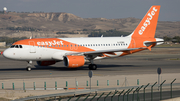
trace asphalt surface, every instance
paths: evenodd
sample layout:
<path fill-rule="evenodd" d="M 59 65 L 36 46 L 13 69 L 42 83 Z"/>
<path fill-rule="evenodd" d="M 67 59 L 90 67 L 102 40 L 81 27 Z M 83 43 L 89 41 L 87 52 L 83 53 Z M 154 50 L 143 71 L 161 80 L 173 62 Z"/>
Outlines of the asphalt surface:
<path fill-rule="evenodd" d="M 132 75 L 153 74 L 157 74 L 157 68 L 161 68 L 162 69 L 162 73 L 167 74 L 175 73 L 179 73 L 180 69 L 180 54 L 141 54 L 134 54 L 126 56 L 117 58 L 112 58 L 94 61 L 94 63 L 98 66 L 97 70 L 93 70 L 93 74 L 96 74 L 96 76 L 105 76 L 110 75 L 108 76 L 123 75 Z M 87 65 L 84 66 L 76 69 L 70 69 L 65 67 L 63 63 L 64 62 L 59 62 L 54 65 L 50 66 L 38 66 L 35 61 L 33 61 L 33 65 L 34 65 L 31 71 L 26 71 L 27 63 L 28 62 L 22 61 L 16 61 L 7 59 L 0 55 L 0 80 L 14 79 L 18 79 L 39 78 L 45 78 L 64 77 L 85 76 L 89 75 L 87 74 L 89 70 Z M 159 101 L 159 95 L 158 91 L 156 95 L 156 93 L 154 93 L 154 100 L 152 101 Z M 169 92 L 163 92 L 163 99 L 170 98 L 169 96 Z M 146 97 L 146 101 L 150 101 L 151 99 L 150 92 L 149 94 L 147 93 Z M 173 96 L 178 98 L 179 94 L 179 91 L 175 92 L 174 92 Z M 140 100 L 143 100 L 143 95 L 139 93 Z M 118 95 L 113 98 L 115 101 L 118 99 Z M 132 95 L 129 95 L 129 99 L 132 99 Z M 107 101 L 110 100 L 111 97 L 107 97 Z M 135 101 L 137 100 L 137 95 L 135 95 Z M 127 100 L 127 96 L 125 94 L 125 100 Z M 100 100 L 105 100 L 103 96 Z M 121 95 L 120 99 L 122 100 L 123 98 Z M 92 98 L 88 98 L 89 101 Z"/>
<path fill-rule="evenodd" d="M 149 55 L 138 55 L 134 54 L 136 55 L 130 55 L 123 57 L 118 58 L 114 58 L 99 60 L 94 61 L 97 66 L 98 66 L 97 70 L 92 71 L 94 74 L 98 74 L 99 76 L 114 75 L 127 75 L 146 74 L 157 74 L 157 69 L 158 67 L 162 68 L 162 73 L 179 73 L 180 69 L 179 67 L 180 65 L 180 54 L 167 54 L 155 55 L 157 54 Z M 0 55 L 0 80 L 7 79 L 14 79 L 35 78 L 39 78 L 50 77 L 49 74 L 54 74 L 50 76 L 53 77 L 62 77 L 83 76 L 87 76 L 87 74 L 89 70 L 87 65 L 84 66 L 76 69 L 72 69 L 66 68 L 63 64 L 63 62 L 59 62 L 55 64 L 56 65 L 42 67 L 37 65 L 36 62 L 32 62 L 34 66 L 31 71 L 26 71 L 27 62 L 23 61 L 16 61 L 7 59 Z"/>

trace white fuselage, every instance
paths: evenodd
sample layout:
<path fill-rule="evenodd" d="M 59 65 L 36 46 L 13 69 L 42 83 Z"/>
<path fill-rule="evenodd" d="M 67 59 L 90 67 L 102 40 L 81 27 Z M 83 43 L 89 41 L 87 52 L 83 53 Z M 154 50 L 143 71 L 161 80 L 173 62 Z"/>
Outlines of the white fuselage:
<path fill-rule="evenodd" d="M 84 46 L 82 47 L 86 47 L 95 51 L 101 50 L 116 49 L 127 49 L 127 48 L 130 44 L 131 38 L 129 37 L 96 37 L 94 38 L 60 38 L 63 40 L 67 41 L 71 43 L 76 44 L 76 46 L 71 47 L 70 44 L 66 44 L 62 43 L 61 45 L 44 45 L 34 46 L 26 45 L 22 45 L 22 48 L 18 48 L 12 47 L 14 48 L 9 48 L 3 53 L 6 58 L 10 58 L 11 59 L 27 61 L 32 60 L 36 61 L 49 60 L 55 60 L 53 59 L 63 60 L 63 57 L 65 54 L 78 52 L 78 48 Z M 114 52 L 117 54 L 108 54 L 109 57 L 117 57 L 121 55 L 123 53 L 121 52 Z M 70 49 L 67 50 L 63 50 L 65 47 Z M 50 48 L 48 47 L 56 47 L 56 49 Z M 101 58 L 103 57 L 98 57 L 95 59 Z M 131 47 L 131 48 L 135 47 L 135 45 Z"/>

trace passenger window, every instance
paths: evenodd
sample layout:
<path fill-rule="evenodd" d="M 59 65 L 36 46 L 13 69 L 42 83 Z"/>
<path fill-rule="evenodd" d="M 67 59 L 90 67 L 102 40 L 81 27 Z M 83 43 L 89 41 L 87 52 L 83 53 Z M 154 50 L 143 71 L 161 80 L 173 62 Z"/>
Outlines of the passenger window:
<path fill-rule="evenodd" d="M 68 45 L 67 46 L 68 48 Z"/>

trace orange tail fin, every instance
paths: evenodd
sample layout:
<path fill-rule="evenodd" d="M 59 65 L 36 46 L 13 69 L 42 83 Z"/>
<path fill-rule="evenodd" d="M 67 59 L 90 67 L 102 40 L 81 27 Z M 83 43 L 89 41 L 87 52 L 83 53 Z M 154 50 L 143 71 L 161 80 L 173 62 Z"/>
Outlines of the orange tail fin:
<path fill-rule="evenodd" d="M 157 23 L 160 9 L 160 5 L 153 5 L 155 6 L 151 6 L 151 7 L 147 13 L 141 21 L 137 27 L 134 31 L 130 36 L 133 37 L 145 37 L 154 38 L 155 34 L 156 28 Z"/>

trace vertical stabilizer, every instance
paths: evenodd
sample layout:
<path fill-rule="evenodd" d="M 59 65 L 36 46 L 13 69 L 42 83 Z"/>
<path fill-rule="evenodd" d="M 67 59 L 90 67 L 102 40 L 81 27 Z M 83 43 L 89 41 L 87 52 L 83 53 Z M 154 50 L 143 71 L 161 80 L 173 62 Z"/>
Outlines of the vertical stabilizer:
<path fill-rule="evenodd" d="M 160 9 L 160 5 L 153 5 L 155 6 L 151 6 L 151 7 L 144 17 L 139 24 L 132 34 L 129 36 L 134 37 L 143 37 L 154 38 L 157 24 L 159 13 Z"/>

